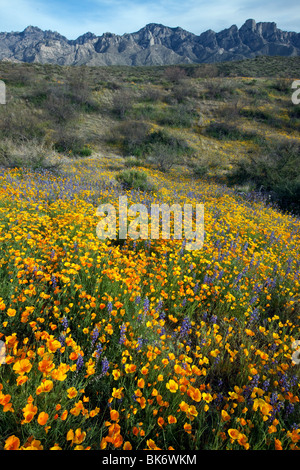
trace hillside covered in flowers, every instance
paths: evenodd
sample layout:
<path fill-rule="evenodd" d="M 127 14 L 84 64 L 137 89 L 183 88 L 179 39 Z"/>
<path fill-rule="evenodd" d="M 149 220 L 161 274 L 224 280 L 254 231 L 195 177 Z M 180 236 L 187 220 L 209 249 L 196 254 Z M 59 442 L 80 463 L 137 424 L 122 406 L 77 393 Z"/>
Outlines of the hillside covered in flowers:
<path fill-rule="evenodd" d="M 300 221 L 294 214 L 282 212 L 257 192 L 241 193 L 222 184 L 191 177 L 187 171 L 164 173 L 150 167 L 143 170 L 153 183 L 153 191 L 121 190 L 116 180 L 117 164 L 108 158 L 88 157 L 68 160 L 59 172 L 18 168 L 2 168 L 0 175 L 0 339 L 4 344 L 0 369 L 0 449 L 10 450 L 25 449 L 50 450 L 82 449 L 131 450 L 160 449 L 164 450 L 237 449 L 262 450 L 299 449 L 299 368 L 295 343 L 300 339 L 299 278 Z M 138 202 L 150 207 L 152 203 L 205 204 L 205 235 L 203 249 L 186 251 L 184 240 L 110 240 L 102 241 L 97 236 L 97 207 L 106 201 L 116 205 L 120 193 L 127 195 L 129 205 Z"/>

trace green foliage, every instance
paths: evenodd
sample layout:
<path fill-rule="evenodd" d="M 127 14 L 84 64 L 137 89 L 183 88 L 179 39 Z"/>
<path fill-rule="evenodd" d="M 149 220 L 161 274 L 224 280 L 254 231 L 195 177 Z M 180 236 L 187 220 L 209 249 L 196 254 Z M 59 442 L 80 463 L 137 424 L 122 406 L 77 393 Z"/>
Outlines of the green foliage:
<path fill-rule="evenodd" d="M 85 138 L 75 134 L 69 128 L 63 127 L 56 132 L 54 136 L 54 147 L 57 152 L 62 153 L 66 153 L 70 155 L 78 156 L 82 156 L 82 157 L 91 155 L 92 152 L 90 147 L 88 145 Z"/>
<path fill-rule="evenodd" d="M 187 127 L 185 128 L 191 127 L 196 117 L 196 114 L 192 106 L 184 104 L 178 104 L 178 105 L 166 108 L 161 114 L 161 116 L 157 119 L 157 123 L 162 126 L 179 127 Z"/>
<path fill-rule="evenodd" d="M 224 140 L 252 140 L 257 138 L 257 132 L 244 131 L 236 125 L 229 122 L 220 122 L 212 121 L 206 128 L 205 133 L 209 136 L 217 139 Z"/>
<path fill-rule="evenodd" d="M 193 175 L 197 178 L 202 178 L 206 176 L 209 170 L 207 165 L 201 164 L 203 165 L 198 165 L 193 168 Z"/>
<path fill-rule="evenodd" d="M 249 182 L 253 184 L 256 190 L 262 190 L 268 193 L 272 199 L 284 210 L 292 210 L 300 214 L 300 174 L 299 161 L 300 147 L 298 141 L 284 142 L 266 145 L 262 150 L 262 152 L 249 160 L 243 159 L 236 163 L 232 172 L 228 177 L 229 185 L 243 184 Z"/>
<path fill-rule="evenodd" d="M 146 173 L 141 170 L 127 169 L 117 174 L 116 179 L 121 185 L 124 190 L 131 190 L 131 189 L 143 191 L 152 191 L 154 188 L 153 184 L 149 181 Z"/>

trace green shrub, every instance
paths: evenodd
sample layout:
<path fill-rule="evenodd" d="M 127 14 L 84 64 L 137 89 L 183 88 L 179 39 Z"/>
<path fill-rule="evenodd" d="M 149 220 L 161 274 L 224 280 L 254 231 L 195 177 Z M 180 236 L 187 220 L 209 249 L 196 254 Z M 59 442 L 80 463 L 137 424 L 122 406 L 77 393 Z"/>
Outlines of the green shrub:
<path fill-rule="evenodd" d="M 248 132 L 242 130 L 237 126 L 228 122 L 219 122 L 213 121 L 207 126 L 205 131 L 208 136 L 218 139 L 223 140 L 252 140 L 257 138 L 257 134 L 253 131 L 254 132 L 246 131 Z"/>
<path fill-rule="evenodd" d="M 283 210 L 292 210 L 300 214 L 300 174 L 299 161 L 300 147 L 299 142 L 295 141 L 269 144 L 265 146 L 260 154 L 250 158 L 250 160 L 243 159 L 236 163 L 234 169 L 228 176 L 228 181 L 230 185 L 238 185 L 248 183 L 253 184 L 255 189 L 269 193 L 271 199 L 279 205 Z"/>
<path fill-rule="evenodd" d="M 53 121 L 59 124 L 64 124 L 76 117 L 76 110 L 75 106 L 72 102 L 68 93 L 68 89 L 66 85 L 57 85 L 55 86 L 51 86 L 47 92 L 47 98 L 44 103 L 43 106 L 46 111 L 50 117 Z"/>
<path fill-rule="evenodd" d="M 131 190 L 131 189 L 143 191 L 152 191 L 154 188 L 153 184 L 149 181 L 146 173 L 140 170 L 128 169 L 117 174 L 116 179 L 121 185 L 124 190 Z"/>
<path fill-rule="evenodd" d="M 282 77 L 277 79 L 271 84 L 270 88 L 285 94 L 289 94 L 291 91 L 291 84 L 290 80 Z"/>
<path fill-rule="evenodd" d="M 136 167 L 138 167 L 143 166 L 143 162 L 139 159 L 133 156 L 129 156 L 131 157 L 126 158 L 125 162 L 125 166 L 129 168 Z"/>
<path fill-rule="evenodd" d="M 133 94 L 126 90 L 119 90 L 114 93 L 113 97 L 112 110 L 115 115 L 120 119 L 124 119 L 128 113 L 132 108 L 133 104 Z"/>
<path fill-rule="evenodd" d="M 197 178 L 202 178 L 206 176 L 209 170 L 207 165 L 201 164 L 203 165 L 198 165 L 193 168 L 193 175 Z"/>
<path fill-rule="evenodd" d="M 0 107 L 0 138 L 4 139 L 7 138 L 12 138 L 16 141 L 27 141 L 31 139 L 43 140 L 45 133 L 45 122 L 43 122 L 37 112 L 30 105 L 26 105 L 16 102 L 12 102 Z"/>
<path fill-rule="evenodd" d="M 196 114 L 193 107 L 187 105 L 179 104 L 179 105 L 165 109 L 161 115 L 162 116 L 157 119 L 157 123 L 163 126 L 178 127 L 184 127 L 186 128 L 191 127 L 196 117 Z"/>
<path fill-rule="evenodd" d="M 108 139 L 111 143 L 121 145 L 124 155 L 133 155 L 137 157 L 143 156 L 145 143 L 147 141 L 149 133 L 151 128 L 149 124 L 148 124 L 143 121 L 139 121 L 130 120 L 123 122 L 113 128 L 109 135 Z"/>
<path fill-rule="evenodd" d="M 162 171 L 167 171 L 171 169 L 175 164 L 180 164 L 184 156 L 190 155 L 192 151 L 189 147 L 187 143 L 183 140 L 170 135 L 167 132 L 159 130 L 150 134 L 145 147 L 147 156 L 149 157 L 149 161 L 153 163 Z"/>
<path fill-rule="evenodd" d="M 267 121 L 271 122 L 274 120 L 274 116 L 268 112 L 260 109 L 246 108 L 242 108 L 240 111 L 240 115 L 248 118 L 255 119 L 259 121 Z"/>
<path fill-rule="evenodd" d="M 216 99 L 216 100 L 220 99 L 220 100 L 228 98 L 232 96 L 236 91 L 234 82 L 228 81 L 224 81 L 217 79 L 213 80 L 210 80 L 206 82 L 206 86 L 207 90 L 204 96 L 208 99 Z"/>
<path fill-rule="evenodd" d="M 85 139 L 69 129 L 64 127 L 57 130 L 53 137 L 54 141 L 54 148 L 57 152 L 62 153 L 71 154 L 75 156 L 89 156 L 92 152 L 90 148 L 89 148 Z"/>

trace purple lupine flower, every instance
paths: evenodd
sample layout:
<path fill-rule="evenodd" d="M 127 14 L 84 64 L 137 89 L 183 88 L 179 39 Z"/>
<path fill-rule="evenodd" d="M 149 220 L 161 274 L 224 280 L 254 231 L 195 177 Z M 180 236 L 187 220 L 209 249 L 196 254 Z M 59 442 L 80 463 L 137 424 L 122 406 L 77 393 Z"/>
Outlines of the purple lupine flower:
<path fill-rule="evenodd" d="M 293 413 L 295 408 L 294 404 L 290 403 L 288 403 L 286 407 L 285 413 L 286 411 L 286 416 L 288 416 Z"/>
<path fill-rule="evenodd" d="M 54 290 L 57 286 L 57 281 L 55 276 L 53 275 L 51 277 L 51 281 L 52 287 Z"/>
<path fill-rule="evenodd" d="M 245 253 L 248 247 L 248 242 L 246 242 L 243 248 L 242 253 L 243 255 Z"/>
<path fill-rule="evenodd" d="M 107 375 L 105 374 L 108 372 L 109 368 L 109 362 L 105 356 L 104 359 L 102 361 L 102 369 L 101 376 Z"/>
<path fill-rule="evenodd" d="M 79 371 L 82 367 L 84 363 L 83 357 L 79 354 L 76 364 L 76 372 L 80 372 Z"/>
<path fill-rule="evenodd" d="M 165 320 L 166 313 L 167 312 L 163 311 L 161 313 L 160 311 L 159 319 L 161 320 Z"/>
<path fill-rule="evenodd" d="M 119 344 L 124 344 L 124 343 L 126 339 L 125 335 L 126 329 L 126 325 L 123 323 L 120 329 L 120 335 Z"/>
<path fill-rule="evenodd" d="M 180 337 L 184 337 L 188 335 L 190 328 L 191 330 L 191 325 L 190 321 L 188 317 L 185 317 L 182 323 L 180 331 Z"/>
<path fill-rule="evenodd" d="M 258 321 L 259 317 L 259 313 L 258 308 L 255 308 L 252 313 L 250 317 L 249 322 L 250 323 Z"/>
<path fill-rule="evenodd" d="M 92 347 L 94 345 L 99 335 L 99 331 L 97 327 L 95 327 L 92 333 L 92 342 L 91 340 Z"/>
<path fill-rule="evenodd" d="M 150 303 L 149 299 L 148 298 L 147 296 L 144 301 L 144 312 L 147 313 L 149 309 Z"/>
<path fill-rule="evenodd" d="M 97 360 L 98 360 L 103 350 L 102 344 L 100 343 L 99 343 L 96 348 L 96 356 Z"/>
<path fill-rule="evenodd" d="M 58 340 L 61 344 L 62 348 L 65 344 L 65 336 L 61 335 L 60 335 L 58 339 Z"/>
<path fill-rule="evenodd" d="M 66 317 L 63 317 L 62 322 L 63 328 L 64 326 L 64 331 L 66 331 L 68 327 L 68 321 Z"/>
<path fill-rule="evenodd" d="M 252 389 L 258 386 L 260 376 L 259 374 L 255 374 L 252 379 L 250 383 L 252 387 Z"/>
<path fill-rule="evenodd" d="M 139 337 L 137 343 L 136 350 L 139 352 L 141 349 L 143 342 L 143 338 L 141 337 Z"/>
<path fill-rule="evenodd" d="M 107 305 L 107 309 L 109 314 L 110 314 L 113 308 L 112 307 L 112 303 L 109 301 Z"/>
<path fill-rule="evenodd" d="M 199 288 L 199 286 L 198 282 L 197 282 L 194 287 L 193 290 L 194 294 L 196 294 Z"/>
<path fill-rule="evenodd" d="M 258 296 L 255 296 L 251 298 L 249 302 L 249 305 L 251 305 L 257 301 L 258 300 Z"/>
<path fill-rule="evenodd" d="M 262 390 L 265 390 L 263 391 L 267 392 L 270 385 L 270 381 L 269 380 L 265 380 L 262 384 L 261 386 Z"/>

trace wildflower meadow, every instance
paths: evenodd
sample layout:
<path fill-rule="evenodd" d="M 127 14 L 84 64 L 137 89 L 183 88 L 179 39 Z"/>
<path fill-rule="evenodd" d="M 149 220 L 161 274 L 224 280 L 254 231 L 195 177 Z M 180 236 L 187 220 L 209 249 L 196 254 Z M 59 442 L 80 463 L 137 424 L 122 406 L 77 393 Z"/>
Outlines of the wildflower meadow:
<path fill-rule="evenodd" d="M 57 172 L 20 168 L 2 168 L 0 175 L 0 277 L 1 281 L 0 316 L 1 363 L 0 368 L 0 450 L 172 450 L 176 451 L 215 450 L 284 450 L 299 449 L 300 432 L 299 395 L 299 364 L 297 343 L 300 339 L 299 278 L 300 220 L 290 212 L 283 213 L 259 193 L 242 194 L 220 183 L 194 178 L 184 170 L 165 173 L 151 167 L 143 169 L 153 184 L 150 191 L 121 188 L 116 178 L 118 172 L 110 158 L 89 157 L 72 159 Z M 186 250 L 186 239 L 98 239 L 96 231 L 98 222 L 97 207 L 103 203 L 117 204 L 120 194 L 127 195 L 128 204 L 139 202 L 148 207 L 154 203 L 204 205 L 204 244 L 200 250 Z"/>

